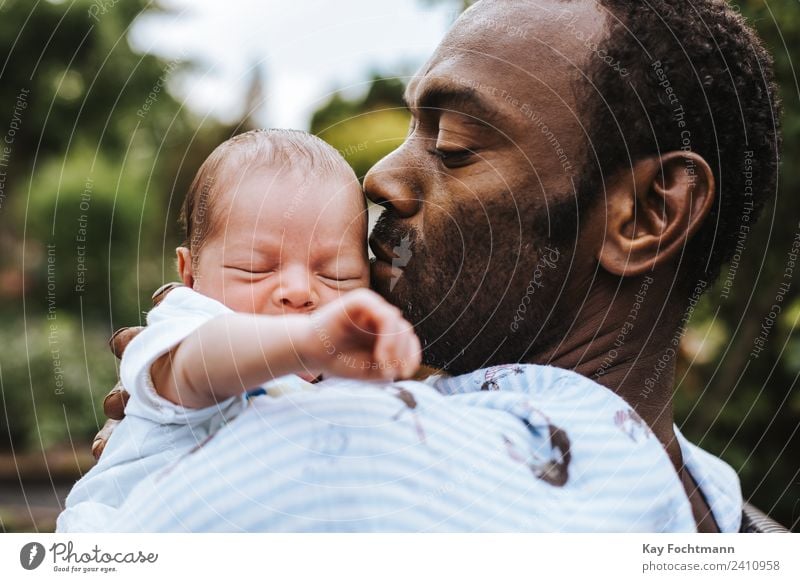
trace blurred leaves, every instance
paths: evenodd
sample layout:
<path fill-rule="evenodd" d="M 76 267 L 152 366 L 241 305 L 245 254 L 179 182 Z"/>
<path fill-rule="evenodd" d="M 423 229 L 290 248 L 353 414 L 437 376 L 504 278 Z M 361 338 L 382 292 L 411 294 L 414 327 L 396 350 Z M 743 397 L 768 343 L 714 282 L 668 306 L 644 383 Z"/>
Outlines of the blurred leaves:
<path fill-rule="evenodd" d="M 796 64 L 800 63 L 800 45 L 789 41 L 800 34 L 800 10 L 795 2 L 749 0 L 736 3 L 767 45 L 775 60 L 775 69 L 784 111 L 782 165 L 777 196 L 765 209 L 758 226 L 751 232 L 737 269 L 722 268 L 722 280 L 730 273 L 735 277 L 731 295 L 724 297 L 720 282 L 704 299 L 704 313 L 691 322 L 693 332 L 710 325 L 725 327 L 726 334 L 716 357 L 708 361 L 694 361 L 677 389 L 675 400 L 676 421 L 687 436 L 708 450 L 721 456 L 739 472 L 744 496 L 785 525 L 796 528 L 800 519 L 800 410 L 797 384 L 800 371 L 800 337 L 797 326 L 800 309 L 800 268 L 796 267 L 790 279 L 784 277 L 794 237 L 800 233 L 800 201 L 794 194 L 800 186 L 800 168 L 791 162 L 800 154 L 800 98 L 798 92 Z M 769 332 L 764 352 L 754 354 L 754 342 L 762 332 L 762 325 L 776 304 L 781 308 L 777 323 Z M 779 285 L 788 281 L 792 284 L 782 301 L 778 300 Z M 695 401 L 692 394 L 700 394 L 701 400 Z"/>
<path fill-rule="evenodd" d="M 39 448 L 58 442 L 74 442 L 77 449 L 85 447 L 104 420 L 96 408 L 115 381 L 114 359 L 103 346 L 114 327 L 141 323 L 151 292 L 164 281 L 174 279 L 173 250 L 181 240 L 175 221 L 183 195 L 197 167 L 213 148 L 232 134 L 234 128 L 193 117 L 168 91 L 171 79 L 192 64 L 133 52 L 127 35 L 138 15 L 162 10 L 157 3 L 141 0 L 118 2 L 75 1 L 55 3 L 6 0 L 0 7 L 0 44 L 5 60 L 0 71 L 0 137 L 7 148 L 0 170 L 5 173 L 0 211 L 0 241 L 5 249 L 0 261 L 0 330 L 5 348 L 0 359 L 4 414 L 0 423 L 0 447 Z M 49 335 L 57 323 L 56 342 Z M 63 386 L 56 392 L 56 377 Z"/>
<path fill-rule="evenodd" d="M 364 97 L 348 100 L 336 92 L 326 104 L 314 113 L 311 122 L 311 131 L 338 149 L 351 165 L 359 178 L 363 177 L 374 164 L 399 146 L 408 132 L 410 116 L 406 110 L 402 98 L 405 87 L 401 80 L 394 78 L 384 78 L 377 74 L 373 74 L 368 91 Z"/>
<path fill-rule="evenodd" d="M 74 442 L 75 448 L 83 448 L 98 425 L 103 423 L 102 398 L 115 381 L 114 355 L 97 347 L 105 344 L 105 333 L 101 330 L 84 328 L 79 318 L 68 314 L 62 314 L 51 320 L 39 317 L 7 323 L 0 328 L 0 341 L 4 347 L 0 355 L 0 392 L 4 414 L 0 415 L 0 451 L 13 447 L 18 452 L 33 449 L 46 449 L 59 443 Z"/>

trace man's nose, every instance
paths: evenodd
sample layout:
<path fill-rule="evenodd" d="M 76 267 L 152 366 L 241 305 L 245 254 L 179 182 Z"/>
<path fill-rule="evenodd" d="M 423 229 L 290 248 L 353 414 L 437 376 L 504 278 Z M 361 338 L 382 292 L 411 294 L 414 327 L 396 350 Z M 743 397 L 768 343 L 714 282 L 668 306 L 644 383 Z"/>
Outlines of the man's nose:
<path fill-rule="evenodd" d="M 313 287 L 312 282 L 308 274 L 292 273 L 282 274 L 280 276 L 279 282 L 273 294 L 273 302 L 278 309 L 282 311 L 310 311 L 315 309 L 318 305 L 319 300 L 316 292 Z"/>
<path fill-rule="evenodd" d="M 408 164 L 407 157 L 404 153 L 405 145 L 387 156 L 370 169 L 364 180 L 364 190 L 366 195 L 372 202 L 384 206 L 392 206 L 397 214 L 403 218 L 409 218 L 419 212 L 421 205 L 421 190 L 416 179 L 419 169 Z"/>

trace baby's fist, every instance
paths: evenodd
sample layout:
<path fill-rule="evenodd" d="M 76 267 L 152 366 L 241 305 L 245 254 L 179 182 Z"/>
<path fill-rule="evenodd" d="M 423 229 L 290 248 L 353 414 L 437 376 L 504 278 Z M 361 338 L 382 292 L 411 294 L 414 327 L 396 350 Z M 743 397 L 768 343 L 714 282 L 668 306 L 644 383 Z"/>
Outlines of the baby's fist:
<path fill-rule="evenodd" d="M 305 359 L 311 369 L 318 369 L 330 375 L 364 379 L 405 379 L 411 377 L 420 366 L 421 352 L 420 343 L 410 323 L 404 319 L 401 311 L 387 302 L 377 294 L 367 289 L 359 289 L 346 294 L 337 300 L 323 307 L 311 316 L 312 329 L 311 348 Z"/>

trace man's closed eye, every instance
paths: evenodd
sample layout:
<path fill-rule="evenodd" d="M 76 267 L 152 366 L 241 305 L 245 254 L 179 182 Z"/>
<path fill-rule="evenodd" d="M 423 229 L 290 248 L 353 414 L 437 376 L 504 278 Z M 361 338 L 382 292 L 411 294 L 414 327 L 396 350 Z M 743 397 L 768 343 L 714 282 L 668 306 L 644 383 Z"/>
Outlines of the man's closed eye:
<path fill-rule="evenodd" d="M 342 286 L 360 284 L 361 280 L 361 276 L 348 276 L 328 274 L 320 274 L 317 276 L 330 285 L 339 287 Z"/>
<path fill-rule="evenodd" d="M 475 161 L 475 154 L 472 150 L 466 149 L 450 149 L 436 148 L 430 152 L 439 158 L 445 167 L 451 169 L 459 168 L 470 164 Z"/>

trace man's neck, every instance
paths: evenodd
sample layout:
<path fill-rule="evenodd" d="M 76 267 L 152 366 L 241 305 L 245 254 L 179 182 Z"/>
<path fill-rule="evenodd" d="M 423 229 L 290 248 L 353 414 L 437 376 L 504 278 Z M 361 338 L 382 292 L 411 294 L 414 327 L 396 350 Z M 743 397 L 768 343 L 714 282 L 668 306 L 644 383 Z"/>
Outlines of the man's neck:
<path fill-rule="evenodd" d="M 637 291 L 613 295 L 625 299 L 606 300 L 610 295 L 600 293 L 586 301 L 584 311 L 587 315 L 577 314 L 574 321 L 579 322 L 566 339 L 543 356 L 535 357 L 533 361 L 573 370 L 594 380 L 618 394 L 630 405 L 649 426 L 666 451 L 684 487 L 700 532 L 715 532 L 719 530 L 708 503 L 690 473 L 685 469 L 680 445 L 674 431 L 672 396 L 680 335 L 674 323 L 681 320 L 681 309 L 673 304 L 663 289 L 670 289 L 667 284 L 648 291 L 646 301 L 642 300 L 641 287 Z M 664 309 L 653 309 L 648 305 L 664 305 Z"/>
<path fill-rule="evenodd" d="M 575 328 L 555 347 L 530 361 L 573 370 L 604 385 L 624 399 L 648 425 L 665 448 L 677 471 L 682 471 L 682 455 L 673 428 L 672 395 L 677 355 L 677 331 L 671 321 L 678 321 L 674 308 L 656 309 L 652 307 L 669 304 L 669 298 L 663 294 L 667 285 L 658 285 L 650 278 L 651 283 L 645 287 L 641 281 L 630 284 L 621 294 L 619 289 L 614 289 L 612 294 L 598 292 L 591 295 L 584 304 L 582 311 L 575 318 Z"/>

